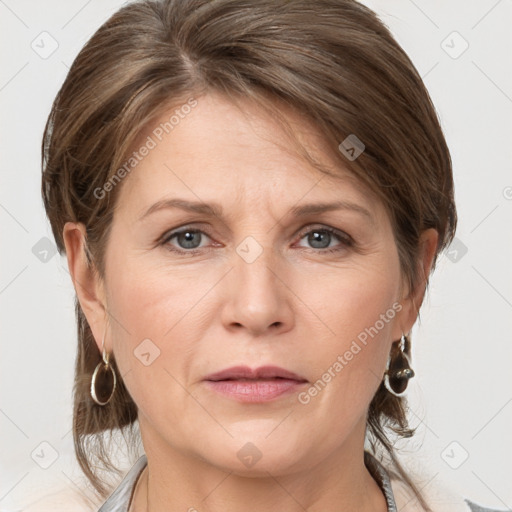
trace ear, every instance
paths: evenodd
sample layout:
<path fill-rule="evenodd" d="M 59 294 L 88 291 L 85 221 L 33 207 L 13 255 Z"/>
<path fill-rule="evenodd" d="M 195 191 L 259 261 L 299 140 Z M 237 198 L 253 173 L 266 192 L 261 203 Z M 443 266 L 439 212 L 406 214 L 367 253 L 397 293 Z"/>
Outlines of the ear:
<path fill-rule="evenodd" d="M 417 284 L 415 290 L 408 290 L 407 295 L 401 301 L 403 308 L 400 314 L 399 320 L 399 324 L 396 329 L 401 329 L 401 332 L 396 332 L 393 339 L 399 339 L 402 333 L 406 334 L 409 333 L 417 319 L 425 294 L 428 278 L 431 270 L 437 247 L 438 241 L 438 231 L 432 228 L 430 228 L 422 232 L 419 242 L 417 277 Z"/>
<path fill-rule="evenodd" d="M 63 234 L 69 271 L 80 305 L 94 336 L 98 349 L 101 354 L 103 337 L 106 325 L 107 315 L 105 296 L 103 283 L 92 261 L 89 261 L 86 255 L 87 247 L 87 237 L 84 223 L 68 222 L 64 225 Z"/>

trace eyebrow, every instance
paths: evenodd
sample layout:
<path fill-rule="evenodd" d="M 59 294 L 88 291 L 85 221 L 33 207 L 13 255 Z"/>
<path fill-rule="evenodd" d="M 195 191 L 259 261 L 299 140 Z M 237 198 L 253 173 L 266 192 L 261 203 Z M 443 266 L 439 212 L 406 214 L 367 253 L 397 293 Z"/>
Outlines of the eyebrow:
<path fill-rule="evenodd" d="M 197 202 L 177 198 L 173 199 L 167 199 L 159 201 L 151 206 L 139 219 L 139 222 L 155 212 L 163 210 L 176 208 L 192 212 L 213 216 L 222 217 L 222 207 L 216 203 L 211 203 Z"/>
<path fill-rule="evenodd" d="M 185 200 L 177 198 L 160 200 L 151 206 L 139 219 L 139 222 L 155 212 L 163 210 L 176 208 L 195 213 L 218 217 L 223 217 L 223 209 L 221 205 L 217 203 L 209 203 Z M 341 210 L 346 210 L 353 211 L 362 215 L 373 225 L 375 225 L 375 219 L 369 210 L 358 204 L 348 201 L 338 201 L 326 203 L 313 203 L 294 206 L 290 210 L 290 214 L 296 217 L 304 217 L 309 215 L 318 214 L 330 211 Z"/>
<path fill-rule="evenodd" d="M 359 204 L 343 200 L 327 203 L 314 203 L 296 206 L 290 209 L 290 213 L 298 217 L 338 210 L 346 210 L 353 211 L 362 215 L 373 225 L 375 225 L 375 219 L 371 212 Z"/>

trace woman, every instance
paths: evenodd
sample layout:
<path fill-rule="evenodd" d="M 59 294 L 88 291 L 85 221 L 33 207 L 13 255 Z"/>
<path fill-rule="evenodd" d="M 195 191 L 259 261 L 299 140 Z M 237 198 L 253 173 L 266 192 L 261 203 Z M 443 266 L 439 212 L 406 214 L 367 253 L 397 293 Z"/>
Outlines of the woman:
<path fill-rule="evenodd" d="M 122 8 L 96 32 L 77 57 L 53 105 L 43 141 L 43 199 L 59 250 L 66 253 L 76 295 L 79 346 L 75 379 L 74 438 L 79 463 L 103 502 L 100 511 L 225 510 L 356 511 L 436 510 L 396 458 L 389 430 L 410 437 L 403 395 L 412 376 L 410 331 L 416 320 L 436 258 L 454 237 L 456 218 L 450 157 L 433 105 L 416 69 L 385 27 L 368 8 L 349 0 L 259 0 L 138 1 Z M 100 470 L 112 471 L 107 433 L 136 433 L 138 427 L 145 452 L 112 494 Z M 448 510 L 470 510 L 469 503 L 450 503 Z"/>

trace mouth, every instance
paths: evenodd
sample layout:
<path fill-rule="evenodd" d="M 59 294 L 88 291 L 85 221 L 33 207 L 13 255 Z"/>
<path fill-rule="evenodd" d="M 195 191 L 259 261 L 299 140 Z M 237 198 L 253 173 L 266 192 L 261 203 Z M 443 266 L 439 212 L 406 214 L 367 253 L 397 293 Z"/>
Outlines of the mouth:
<path fill-rule="evenodd" d="M 254 369 L 247 366 L 235 366 L 210 375 L 205 378 L 205 380 L 210 381 L 242 380 L 246 381 L 261 380 L 271 380 L 278 379 L 293 380 L 299 382 L 307 382 L 307 379 L 283 368 L 275 366 L 264 366 Z"/>
<path fill-rule="evenodd" d="M 237 366 L 209 375 L 205 380 L 206 385 L 211 389 L 229 398 L 234 399 L 240 402 L 266 402 L 291 393 L 296 392 L 308 382 L 306 379 L 292 372 L 276 366 L 266 366 L 255 369 L 252 369 L 246 366 Z"/>

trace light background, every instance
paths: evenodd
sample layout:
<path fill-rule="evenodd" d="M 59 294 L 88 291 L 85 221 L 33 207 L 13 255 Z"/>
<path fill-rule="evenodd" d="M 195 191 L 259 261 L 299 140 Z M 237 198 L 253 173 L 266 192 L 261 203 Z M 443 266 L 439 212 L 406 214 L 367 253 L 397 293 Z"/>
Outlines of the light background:
<path fill-rule="evenodd" d="M 459 222 L 456 242 L 441 257 L 421 314 L 423 320 L 413 330 L 413 363 L 417 376 L 410 384 L 411 423 L 420 427 L 404 452 L 404 461 L 414 466 L 420 463 L 430 475 L 424 490 L 433 482 L 443 482 L 456 492 L 483 504 L 501 509 L 512 508 L 512 390 L 510 333 L 512 300 L 510 219 L 512 207 L 511 143 L 512 77 L 510 57 L 512 46 L 512 2 L 508 0 L 431 0 L 368 0 L 363 3 L 377 11 L 418 68 L 436 105 L 453 159 Z M 44 124 L 53 100 L 76 54 L 97 28 L 123 3 L 119 1 L 0 0 L 0 46 L 3 50 L 0 77 L 1 138 L 0 189 L 1 260 L 0 271 L 0 325 L 1 329 L 0 418 L 1 443 L 0 510 L 13 512 L 54 485 L 74 486 L 81 483 L 72 452 L 71 424 L 71 393 L 76 340 L 72 287 L 64 257 L 45 252 L 44 237 L 52 238 L 40 197 L 40 145 Z M 50 50 L 53 38 L 59 47 L 49 56 L 36 53 Z M 46 470 L 41 467 L 53 461 L 53 449 L 59 456 Z"/>

